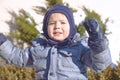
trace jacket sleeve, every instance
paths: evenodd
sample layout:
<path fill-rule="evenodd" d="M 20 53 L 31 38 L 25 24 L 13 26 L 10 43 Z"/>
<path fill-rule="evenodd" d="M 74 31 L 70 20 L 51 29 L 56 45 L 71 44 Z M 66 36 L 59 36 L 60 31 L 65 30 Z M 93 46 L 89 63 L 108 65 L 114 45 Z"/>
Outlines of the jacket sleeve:
<path fill-rule="evenodd" d="M 86 64 L 87 66 L 91 68 L 96 72 L 100 72 L 105 69 L 112 63 L 110 51 L 108 46 L 108 42 L 107 38 L 104 38 L 101 43 L 105 45 L 100 46 L 103 48 L 102 51 L 98 50 L 98 51 L 94 48 L 88 47 L 83 50 L 83 54 L 81 58 L 82 62 Z M 97 44 L 97 42 L 92 42 L 93 44 Z"/>
<path fill-rule="evenodd" d="M 32 58 L 30 53 L 30 49 L 28 48 L 24 49 L 26 50 L 22 50 L 18 48 L 17 48 L 8 40 L 4 41 L 0 46 L 0 56 L 4 59 L 5 59 L 8 64 L 13 64 L 17 66 L 22 67 L 28 65 L 29 62 L 29 65 L 32 65 L 31 61 L 32 63 Z"/>

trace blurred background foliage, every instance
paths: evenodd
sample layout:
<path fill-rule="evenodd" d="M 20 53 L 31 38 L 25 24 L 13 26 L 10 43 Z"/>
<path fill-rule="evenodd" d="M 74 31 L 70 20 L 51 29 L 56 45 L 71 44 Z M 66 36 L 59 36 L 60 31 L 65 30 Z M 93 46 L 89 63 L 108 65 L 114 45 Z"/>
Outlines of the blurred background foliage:
<path fill-rule="evenodd" d="M 35 21 L 29 13 L 22 9 L 19 11 L 19 15 L 16 15 L 15 18 L 15 27 L 17 31 L 16 32 L 12 32 L 10 33 L 12 37 L 17 38 L 19 40 L 23 41 L 24 44 L 24 42 L 27 43 L 29 45 L 31 45 L 31 40 L 37 37 L 37 34 L 40 33 L 36 28 L 37 23 Z M 85 7 L 82 8 L 82 9 L 84 12 L 86 16 L 84 20 L 84 21 L 90 18 L 93 18 L 97 20 L 98 21 L 101 28 L 104 34 L 107 34 L 107 25 L 106 25 L 109 20 L 109 18 L 108 18 L 103 21 L 102 20 L 100 15 L 94 11 L 92 11 Z M 33 9 L 37 14 L 42 15 L 44 16 L 45 12 L 54 5 L 60 3 L 58 4 L 63 4 L 68 6 L 73 12 L 73 13 L 78 11 L 74 8 L 70 7 L 68 3 L 63 3 L 63 1 L 61 0 L 46 0 L 46 4 L 45 2 L 46 7 L 37 6 L 33 6 Z M 86 35 L 85 31 L 86 31 L 82 23 L 82 22 L 78 24 L 80 25 L 76 25 L 76 30 L 77 28 L 78 34 L 79 32 L 81 36 Z M 80 18 L 81 18 L 81 15 L 77 16 Z"/>
<path fill-rule="evenodd" d="M 5 64 L 1 66 L 0 67 L 0 80 L 35 80 L 36 79 L 35 76 L 35 72 L 34 68 L 26 68 L 28 67 L 22 68 L 12 65 Z M 93 71 L 89 69 L 88 68 L 87 74 L 88 72 L 88 80 L 120 80 L 120 62 L 118 62 L 118 65 L 113 67 L 111 66 L 110 66 L 106 69 L 100 73 L 94 73 L 94 71 Z"/>
<path fill-rule="evenodd" d="M 38 31 L 35 26 L 37 25 L 37 24 L 30 14 L 24 10 L 22 9 L 20 10 L 18 16 L 17 14 L 15 15 L 14 24 L 16 30 L 15 32 L 11 32 L 10 34 L 12 37 L 18 39 L 16 40 L 20 40 L 24 43 L 28 43 L 26 44 L 31 45 L 31 40 L 35 38 L 37 38 L 37 34 L 42 33 Z M 29 67 L 24 68 L 16 67 L 18 66 L 11 65 L 4 63 L 4 60 L 2 65 L 0 65 L 0 80 L 35 80 L 35 72 L 33 68 L 27 68 Z M 88 70 L 88 76 L 89 80 L 120 80 L 120 64 L 118 61 L 118 65 L 115 67 L 114 68 L 110 66 L 105 70 L 103 72 L 96 74 L 91 70 Z M 109 18 L 105 19 L 104 21 L 102 20 L 100 15 L 94 11 L 92 11 L 85 7 L 82 8 L 82 9 L 84 12 L 86 16 L 84 20 L 86 20 L 90 18 L 96 18 L 94 19 L 98 20 L 99 24 L 101 28 L 105 35 L 106 34 L 110 34 L 108 33 L 107 32 L 107 22 L 109 22 Z M 46 7 L 37 6 L 33 6 L 33 9 L 37 14 L 42 15 L 44 16 L 45 12 L 54 5 L 58 3 L 61 4 L 67 5 L 73 12 L 73 13 L 78 11 L 74 8 L 71 8 L 68 3 L 63 3 L 63 1 L 61 0 L 46 0 L 46 4 L 45 2 Z M 76 28 L 78 32 L 79 32 L 81 36 L 86 35 L 84 26 L 83 26 L 82 22 L 80 23 L 78 24 L 80 25 L 76 25 Z M 81 14 L 80 16 L 77 17 L 81 18 Z"/>

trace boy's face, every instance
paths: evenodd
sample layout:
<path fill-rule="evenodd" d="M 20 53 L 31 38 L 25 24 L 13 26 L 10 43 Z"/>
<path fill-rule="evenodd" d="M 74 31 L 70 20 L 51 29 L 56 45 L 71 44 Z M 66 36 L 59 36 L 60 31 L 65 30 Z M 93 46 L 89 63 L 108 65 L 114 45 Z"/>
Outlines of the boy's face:
<path fill-rule="evenodd" d="M 69 35 L 70 30 L 70 26 L 66 16 L 64 14 L 60 13 L 53 13 L 50 17 L 48 22 L 48 26 L 47 30 L 48 32 L 48 36 L 52 39 L 58 41 L 62 41 L 66 39 Z"/>

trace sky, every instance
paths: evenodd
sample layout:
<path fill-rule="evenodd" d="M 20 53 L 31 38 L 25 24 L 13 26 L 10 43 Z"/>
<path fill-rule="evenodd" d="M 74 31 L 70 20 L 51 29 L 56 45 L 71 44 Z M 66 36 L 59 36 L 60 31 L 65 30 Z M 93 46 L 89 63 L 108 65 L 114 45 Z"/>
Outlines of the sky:
<path fill-rule="evenodd" d="M 120 46 L 120 35 L 119 37 L 120 33 L 120 13 L 119 6 L 120 8 L 119 0 L 81 0 L 77 1 L 79 0 L 76 0 L 72 1 L 74 0 L 69 0 L 70 5 L 74 7 L 79 6 L 77 7 L 82 8 L 82 6 L 84 6 L 90 9 L 91 10 L 95 10 L 95 12 L 96 12 L 101 15 L 101 16 L 103 20 L 109 17 L 110 19 L 110 20 L 107 24 L 108 32 L 111 32 L 111 34 L 107 35 L 107 37 L 109 41 L 109 46 L 111 53 L 112 59 L 114 63 L 119 60 Z M 78 17 L 76 15 L 75 20 L 78 21 Z M 69 2 L 67 0 L 63 0 L 65 1 Z"/>
<path fill-rule="evenodd" d="M 119 37 L 120 33 L 120 13 L 119 6 L 120 8 L 119 0 L 63 0 L 64 2 L 68 2 L 72 8 L 73 7 L 74 7 L 78 9 L 82 8 L 82 6 L 84 6 L 90 9 L 91 10 L 95 10 L 95 12 L 99 13 L 101 16 L 103 20 L 109 17 L 110 18 L 110 22 L 106 25 L 108 25 L 108 32 L 110 32 L 112 33 L 107 36 L 109 41 L 109 46 L 111 53 L 112 58 L 114 63 L 119 60 L 120 46 L 120 35 Z M 29 0 L 29 2 L 28 4 L 28 0 L 10 0 L 12 1 L 6 0 L 0 0 L 0 11 L 1 9 L 0 16 L 0 26 L 4 26 L 5 27 L 0 27 L 4 29 L 0 29 L 0 33 L 1 31 L 10 30 L 6 28 L 9 28 L 5 26 L 7 26 L 7 25 L 3 23 L 6 20 L 10 20 L 11 18 L 9 14 L 3 15 L 7 12 L 4 10 L 11 8 L 9 9 L 14 9 L 14 11 L 16 11 L 21 8 L 23 8 L 31 13 L 34 18 L 34 16 L 36 17 L 36 21 L 38 21 L 39 22 L 41 17 L 39 16 L 38 16 L 30 10 L 31 6 L 32 5 L 36 6 L 37 5 L 43 5 L 44 7 L 43 3 L 44 5 L 44 0 Z M 79 14 L 85 14 L 80 10 L 79 9 L 78 13 L 75 14 L 75 22 L 78 23 L 78 21 L 82 21 L 83 18 L 84 20 L 84 16 L 82 17 L 78 17 Z M 25 4 L 23 4 L 23 1 L 24 1 Z"/>

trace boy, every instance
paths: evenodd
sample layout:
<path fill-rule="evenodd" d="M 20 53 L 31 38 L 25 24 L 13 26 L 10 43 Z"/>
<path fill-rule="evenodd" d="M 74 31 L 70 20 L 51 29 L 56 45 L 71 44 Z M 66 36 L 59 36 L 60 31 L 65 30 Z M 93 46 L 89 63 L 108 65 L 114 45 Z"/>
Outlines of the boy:
<path fill-rule="evenodd" d="M 0 34 L 0 55 L 10 64 L 14 64 L 21 67 L 27 66 L 31 66 L 35 68 L 36 74 L 36 80 L 88 80 L 86 70 L 88 66 L 96 72 L 100 72 L 108 67 L 111 63 L 111 58 L 108 46 L 108 41 L 100 29 L 98 24 L 96 20 L 92 19 L 88 19 L 90 20 L 84 22 L 84 25 L 89 35 L 88 42 L 88 46 L 84 45 L 87 44 L 86 40 L 88 40 L 84 37 L 80 37 L 76 30 L 74 22 L 73 15 L 72 11 L 67 7 L 63 5 L 57 4 L 47 11 L 47 12 L 44 17 L 43 24 L 43 33 L 40 38 L 35 39 L 31 42 L 34 44 L 30 47 L 25 49 L 26 50 L 21 50 L 13 46 L 11 42 L 2 34 Z"/>

